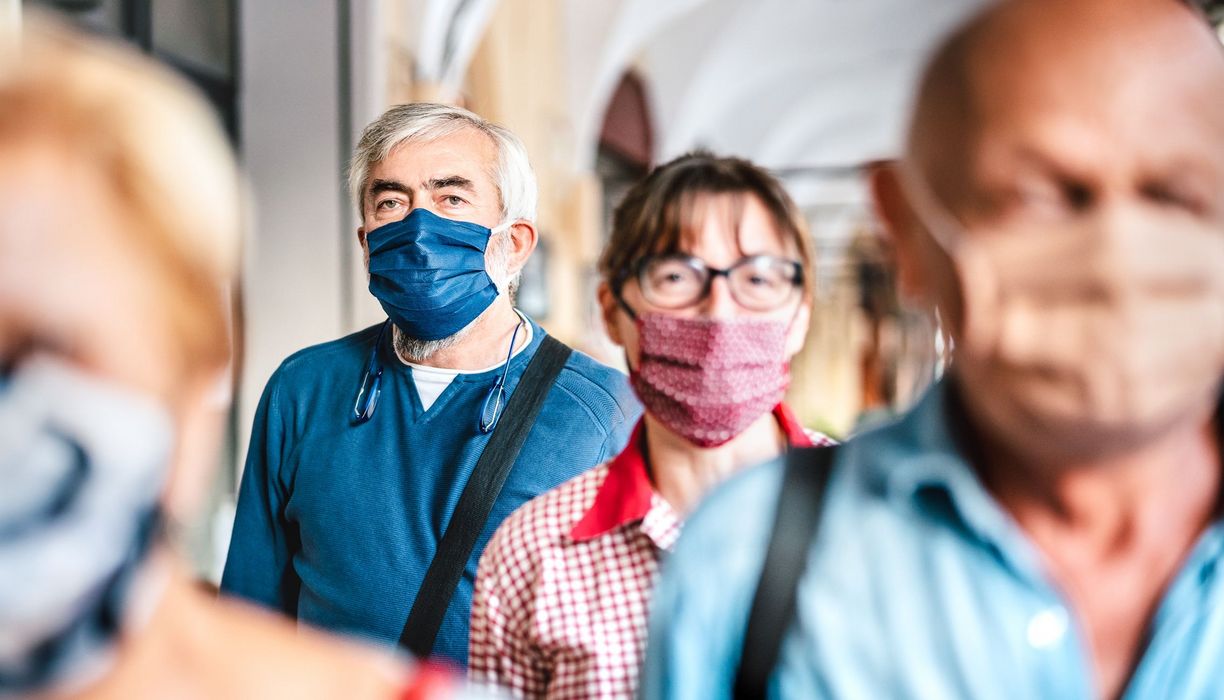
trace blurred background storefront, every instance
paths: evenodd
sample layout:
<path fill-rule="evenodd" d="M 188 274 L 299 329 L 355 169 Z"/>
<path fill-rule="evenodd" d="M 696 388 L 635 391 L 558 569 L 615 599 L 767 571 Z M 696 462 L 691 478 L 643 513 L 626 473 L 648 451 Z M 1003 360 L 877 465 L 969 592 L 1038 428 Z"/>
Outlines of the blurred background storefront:
<path fill-rule="evenodd" d="M 896 154 L 916 73 L 939 36 L 984 0 L 0 0 L 0 16 L 15 20 L 35 8 L 56 10 L 93 31 L 126 39 L 182 72 L 210 98 L 232 137 L 248 178 L 251 209 L 244 275 L 235 295 L 236 357 L 232 430 L 211 519 L 195 527 L 196 558 L 207 575 L 218 574 L 229 528 L 233 492 L 260 390 L 280 361 L 297 349 L 382 321 L 382 311 L 368 292 L 356 235 L 357 217 L 342 185 L 348 157 L 362 127 L 392 103 L 416 100 L 456 102 L 508 127 L 524 138 L 539 180 L 541 243 L 520 290 L 520 306 L 560 338 L 613 365 L 623 361 L 603 335 L 594 306 L 595 266 L 618 197 L 651 166 L 698 147 L 754 160 L 778 174 L 806 213 L 819 257 L 814 315 L 807 350 L 795 363 L 791 401 L 806 424 L 841 437 L 910 403 L 941 368 L 946 349 L 933 313 L 904 308 L 896 296 L 889 246 L 872 221 L 863 179 L 871 163 Z"/>

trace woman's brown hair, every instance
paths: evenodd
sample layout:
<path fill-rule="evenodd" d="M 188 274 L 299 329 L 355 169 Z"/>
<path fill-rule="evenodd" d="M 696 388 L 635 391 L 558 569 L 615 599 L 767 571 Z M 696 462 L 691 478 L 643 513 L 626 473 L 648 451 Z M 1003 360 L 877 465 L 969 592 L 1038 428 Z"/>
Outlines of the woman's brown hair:
<path fill-rule="evenodd" d="M 803 282 L 805 297 L 812 293 L 812 269 L 814 258 L 811 242 L 801 212 L 779 181 L 763 169 L 744 159 L 718 156 L 702 151 L 696 151 L 679 157 L 654 169 L 630 189 L 614 212 L 611 235 L 599 261 L 599 270 L 602 277 L 615 291 L 633 271 L 639 262 L 648 256 L 674 254 L 692 245 L 700 229 L 701 222 L 697 220 L 697 201 L 704 196 L 725 194 L 754 196 L 764 205 L 783 241 L 793 243 L 804 271 Z M 734 220 L 738 223 L 743 207 L 742 199 L 737 199 L 733 212 Z"/>

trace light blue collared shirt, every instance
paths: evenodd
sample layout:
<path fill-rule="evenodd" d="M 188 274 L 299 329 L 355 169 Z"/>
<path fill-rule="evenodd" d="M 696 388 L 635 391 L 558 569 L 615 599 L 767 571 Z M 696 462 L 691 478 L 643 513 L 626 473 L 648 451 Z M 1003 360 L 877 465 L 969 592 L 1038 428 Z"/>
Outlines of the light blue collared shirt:
<path fill-rule="evenodd" d="M 772 698 L 1090 698 L 1098 696 L 1085 637 L 1064 598 L 1044 574 L 1035 546 L 983 487 L 953 438 L 958 413 L 950 408 L 947 382 L 935 386 L 902 421 L 865 434 L 840 447 L 826 494 L 825 513 L 800 586 L 797 617 L 784 642 L 770 686 Z M 737 475 L 714 493 L 689 520 L 654 597 L 642 694 L 647 699 L 707 700 L 730 697 L 747 617 L 773 521 L 782 468 L 778 461 Z M 1224 527 L 1218 522 L 1203 533 L 1167 590 L 1149 627 L 1147 644 L 1123 698 L 1224 698 L 1224 578 L 1216 574 L 1224 549 Z"/>

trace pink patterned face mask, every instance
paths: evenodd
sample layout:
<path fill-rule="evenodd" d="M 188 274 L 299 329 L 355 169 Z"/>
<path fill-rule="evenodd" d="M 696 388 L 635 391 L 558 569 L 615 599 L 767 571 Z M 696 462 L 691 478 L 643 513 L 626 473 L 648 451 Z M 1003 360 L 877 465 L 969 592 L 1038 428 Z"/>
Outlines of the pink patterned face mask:
<path fill-rule="evenodd" d="M 643 314 L 638 321 L 640 336 L 640 355 L 637 369 L 631 372 L 631 380 L 637 394 L 650 414 L 673 431 L 698 447 L 709 448 L 728 442 L 780 402 L 789 383 L 790 375 L 785 350 L 789 321 L 748 319 L 720 320 L 705 318 L 683 318 L 661 314 Z"/>

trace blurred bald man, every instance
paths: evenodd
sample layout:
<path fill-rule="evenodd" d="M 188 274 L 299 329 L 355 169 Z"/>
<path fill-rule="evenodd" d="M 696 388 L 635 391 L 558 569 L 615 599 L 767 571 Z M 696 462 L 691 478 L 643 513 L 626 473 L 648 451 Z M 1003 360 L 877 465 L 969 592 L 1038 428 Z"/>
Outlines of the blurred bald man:
<path fill-rule="evenodd" d="M 879 213 L 898 242 L 903 289 L 939 306 L 957 342 L 952 370 L 899 422 L 835 448 L 809 499 L 781 499 L 830 453 L 804 453 L 744 474 L 713 495 L 687 526 L 654 602 L 645 698 L 729 697 L 745 648 L 749 659 L 738 678 L 749 676 L 770 629 L 782 630 L 776 659 L 769 657 L 758 689 L 785 698 L 1224 698 L 1224 526 L 1221 521 L 1221 379 L 1224 375 L 1224 57 L 1214 33 L 1188 5 L 1172 0 L 1025 0 L 994 5 L 948 40 L 926 71 L 903 160 L 873 180 Z M 807 517 L 813 524 L 796 545 L 765 554 L 771 535 Z M 788 561 L 803 572 L 789 588 L 778 573 L 761 573 L 784 571 Z M 754 631 L 769 610 L 784 611 Z"/>

